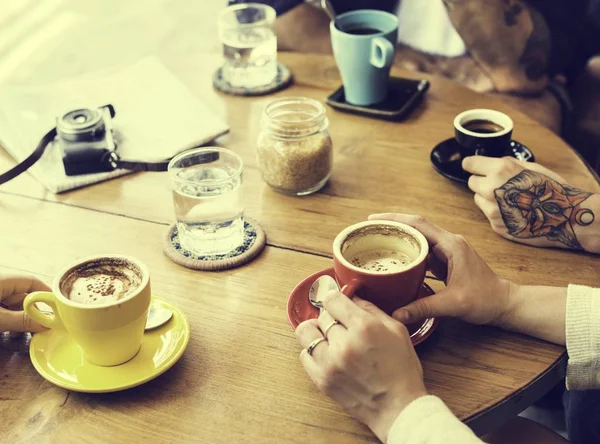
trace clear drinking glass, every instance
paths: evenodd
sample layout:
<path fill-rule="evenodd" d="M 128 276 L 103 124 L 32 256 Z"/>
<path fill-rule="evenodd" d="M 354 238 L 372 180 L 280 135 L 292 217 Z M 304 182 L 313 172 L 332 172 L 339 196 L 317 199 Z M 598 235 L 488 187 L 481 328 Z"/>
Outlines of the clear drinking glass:
<path fill-rule="evenodd" d="M 266 85 L 273 81 L 277 73 L 277 41 L 274 29 L 276 14 L 275 10 L 270 6 L 253 3 L 248 3 L 231 6 L 222 11 L 218 20 L 220 39 L 223 45 L 224 64 L 222 70 L 224 79 L 233 86 L 249 88 Z"/>
<path fill-rule="evenodd" d="M 241 158 L 231 150 L 217 147 L 206 147 L 186 151 L 176 156 L 169 163 L 168 170 L 171 178 L 174 206 L 180 242 L 184 248 L 199 255 L 224 254 L 240 246 L 243 242 L 244 230 L 242 192 L 242 179 L 243 163 Z"/>

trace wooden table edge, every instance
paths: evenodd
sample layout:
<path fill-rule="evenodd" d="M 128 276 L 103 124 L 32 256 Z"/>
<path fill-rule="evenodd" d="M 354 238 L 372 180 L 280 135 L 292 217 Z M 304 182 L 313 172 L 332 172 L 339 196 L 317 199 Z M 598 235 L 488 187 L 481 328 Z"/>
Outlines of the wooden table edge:
<path fill-rule="evenodd" d="M 547 393 L 558 383 L 564 379 L 566 375 L 567 354 L 566 349 L 548 368 L 525 386 L 514 392 L 509 396 L 479 412 L 465 419 L 464 421 L 479 437 L 501 426 L 509 420 L 513 418 L 539 400 Z"/>

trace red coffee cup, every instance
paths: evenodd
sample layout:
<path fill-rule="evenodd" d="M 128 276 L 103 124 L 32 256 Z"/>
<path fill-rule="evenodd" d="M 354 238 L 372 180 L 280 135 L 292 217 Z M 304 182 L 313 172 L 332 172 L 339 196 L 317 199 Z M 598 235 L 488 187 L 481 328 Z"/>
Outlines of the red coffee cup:
<path fill-rule="evenodd" d="M 411 226 L 396 221 L 366 221 L 350 226 L 337 235 L 333 244 L 334 268 L 336 279 L 344 294 L 349 296 L 356 295 L 374 304 L 390 315 L 395 310 L 415 300 L 423 283 L 427 266 L 427 258 L 429 250 L 428 242 L 422 234 Z"/>

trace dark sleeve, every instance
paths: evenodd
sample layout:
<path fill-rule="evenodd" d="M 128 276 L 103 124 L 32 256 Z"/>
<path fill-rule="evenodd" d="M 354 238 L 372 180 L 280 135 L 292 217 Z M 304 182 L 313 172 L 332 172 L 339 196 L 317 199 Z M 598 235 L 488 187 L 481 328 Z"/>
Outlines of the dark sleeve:
<path fill-rule="evenodd" d="M 329 0 L 337 14 L 340 14 L 351 11 L 365 9 L 371 9 L 380 10 L 392 13 L 399 0 Z M 419 0 L 422 1 L 431 1 L 429 0 Z"/>
<path fill-rule="evenodd" d="M 600 54 L 600 0 L 590 0 L 589 5 L 585 33 L 586 31 L 586 40 L 588 52 L 590 57 Z"/>
<path fill-rule="evenodd" d="M 551 76 L 559 74 L 565 75 L 568 79 L 572 79 L 578 75 L 584 67 L 588 57 L 588 45 L 586 41 L 585 25 L 589 0 L 526 0 L 527 5 L 541 14 L 547 24 L 551 38 L 551 48 L 548 71 Z"/>
<path fill-rule="evenodd" d="M 257 3 L 269 5 L 275 9 L 278 16 L 288 11 L 303 2 L 303 0 L 254 0 L 250 1 L 244 0 L 229 0 L 229 5 L 248 3 Z"/>
<path fill-rule="evenodd" d="M 381 10 L 389 12 L 393 12 L 394 8 L 398 2 L 398 0 L 330 0 L 335 11 L 339 14 L 350 11 L 362 9 L 372 9 Z M 277 12 L 278 16 L 288 11 L 303 2 L 303 0 L 229 0 L 229 5 L 236 4 L 247 3 L 251 2 L 265 4 L 272 6 Z M 421 0 L 425 2 L 430 0 Z"/>

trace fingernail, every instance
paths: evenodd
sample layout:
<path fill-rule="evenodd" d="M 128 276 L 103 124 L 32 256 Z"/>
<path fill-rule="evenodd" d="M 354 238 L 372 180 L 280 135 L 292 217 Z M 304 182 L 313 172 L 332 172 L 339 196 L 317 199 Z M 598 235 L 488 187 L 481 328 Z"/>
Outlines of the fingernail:
<path fill-rule="evenodd" d="M 405 323 L 411 322 L 410 321 L 410 313 L 406 310 L 399 310 L 397 313 L 397 318 L 400 322 Z"/>

